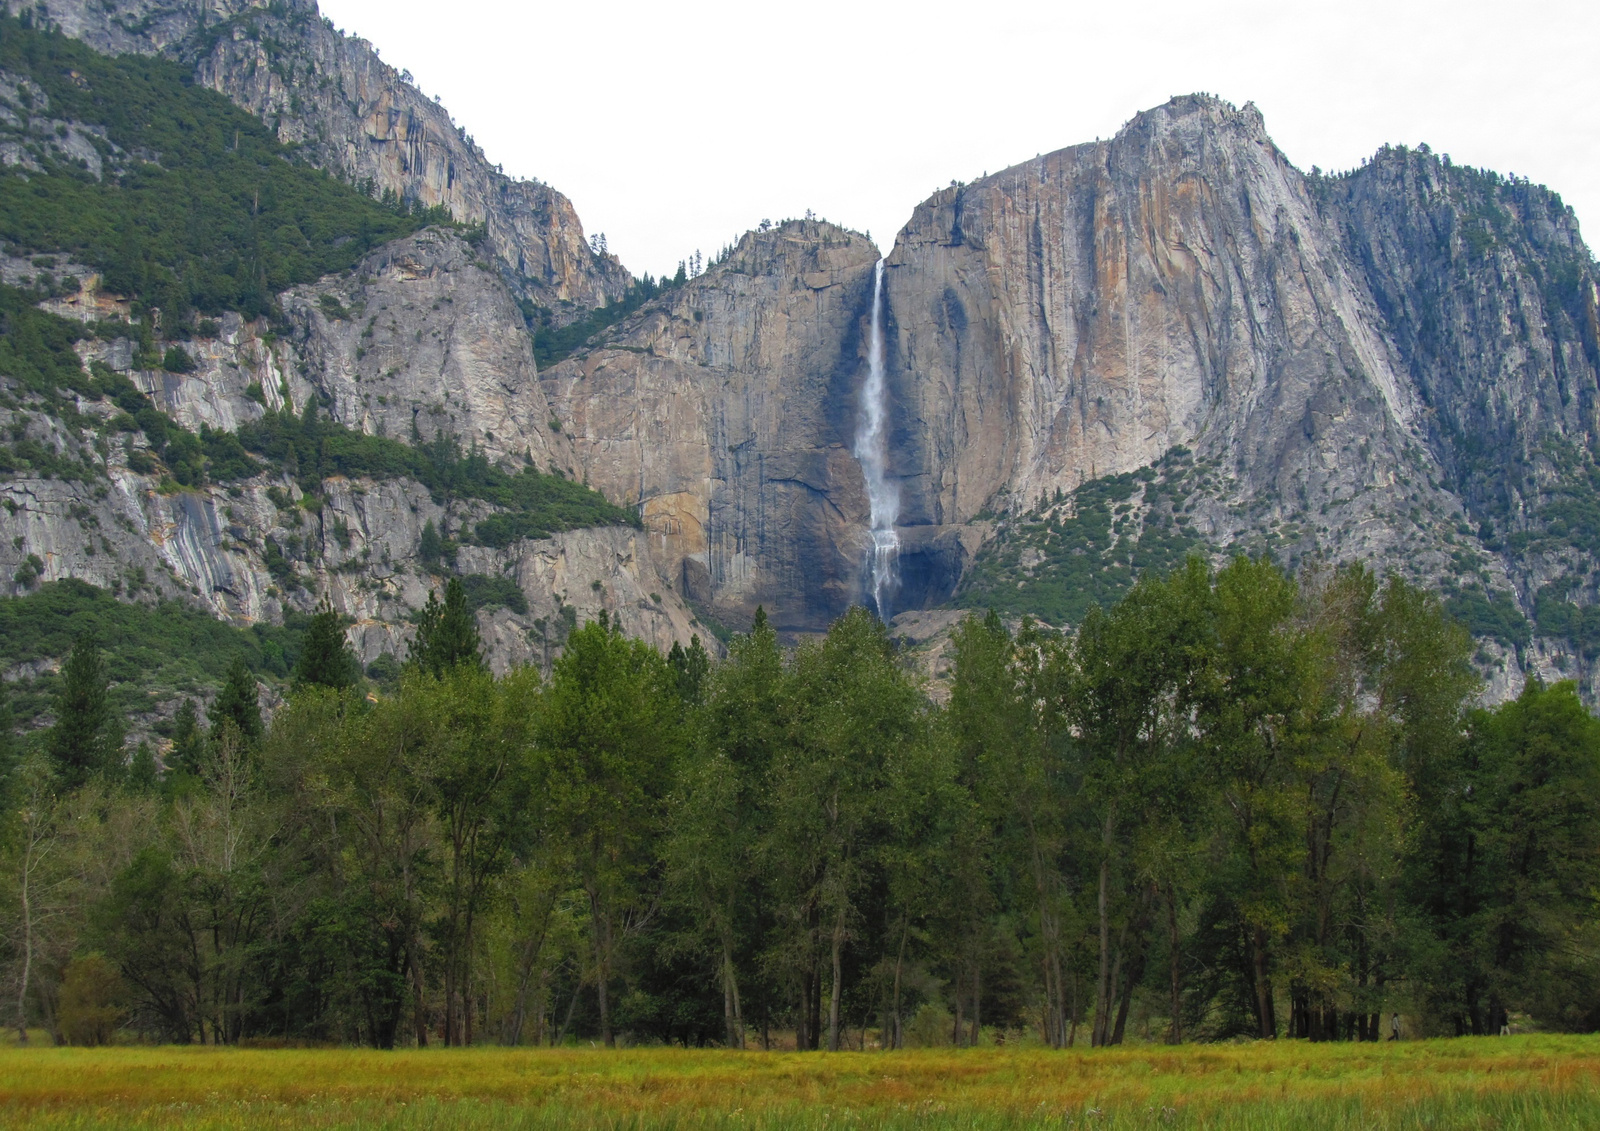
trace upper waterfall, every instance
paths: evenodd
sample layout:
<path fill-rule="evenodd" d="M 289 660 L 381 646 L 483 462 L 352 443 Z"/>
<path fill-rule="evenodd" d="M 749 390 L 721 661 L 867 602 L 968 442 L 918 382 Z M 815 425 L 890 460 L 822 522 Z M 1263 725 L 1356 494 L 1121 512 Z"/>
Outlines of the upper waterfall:
<path fill-rule="evenodd" d="M 896 528 L 900 505 L 899 488 L 887 479 L 887 396 L 884 359 L 885 349 L 883 324 L 885 261 L 880 258 L 875 267 L 867 378 L 861 392 L 854 453 L 861 465 L 869 499 L 871 545 L 867 560 L 868 581 L 877 614 L 886 622 L 891 616 L 890 602 L 899 583 L 899 538 Z"/>

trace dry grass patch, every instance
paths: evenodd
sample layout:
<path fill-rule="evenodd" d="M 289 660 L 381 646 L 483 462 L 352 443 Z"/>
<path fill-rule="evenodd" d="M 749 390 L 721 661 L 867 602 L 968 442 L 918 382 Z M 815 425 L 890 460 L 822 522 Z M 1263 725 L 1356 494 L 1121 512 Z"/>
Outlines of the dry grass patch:
<path fill-rule="evenodd" d="M 178 1128 L 530 1128 L 609 1127 L 623 1129 L 910 1127 L 1005 1129 L 1021 1127 L 1366 1128 L 1570 1128 L 1600 1126 L 1600 1038 L 1523 1037 L 1373 1045 L 1282 1043 L 1065 1052 L 988 1050 L 810 1054 L 675 1050 L 572 1050 L 272 1051 L 204 1048 L 0 1049 L 0 1124 L 95 1131 L 103 1127 Z"/>

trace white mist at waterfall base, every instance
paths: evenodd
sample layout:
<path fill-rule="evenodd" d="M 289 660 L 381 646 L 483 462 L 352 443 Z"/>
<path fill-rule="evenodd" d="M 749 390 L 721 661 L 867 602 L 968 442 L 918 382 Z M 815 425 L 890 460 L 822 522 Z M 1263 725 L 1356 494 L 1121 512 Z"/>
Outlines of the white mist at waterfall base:
<path fill-rule="evenodd" d="M 889 603 L 899 583 L 899 537 L 896 530 L 900 501 L 898 487 L 887 478 L 887 420 L 884 330 L 884 286 L 885 262 L 880 258 L 875 268 L 867 379 L 862 389 L 854 452 L 862 468 L 870 506 L 870 529 L 871 543 L 867 563 L 868 582 L 878 616 L 887 622 L 891 615 Z"/>

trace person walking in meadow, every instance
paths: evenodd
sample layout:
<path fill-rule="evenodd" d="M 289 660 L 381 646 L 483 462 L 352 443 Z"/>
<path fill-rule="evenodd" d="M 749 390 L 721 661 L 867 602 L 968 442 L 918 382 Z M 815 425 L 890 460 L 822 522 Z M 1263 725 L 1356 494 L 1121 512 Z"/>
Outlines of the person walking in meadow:
<path fill-rule="evenodd" d="M 1391 1035 L 1389 1039 L 1392 1041 L 1399 1041 L 1401 1028 L 1399 1015 L 1396 1013 L 1392 1015 L 1391 1024 Z"/>

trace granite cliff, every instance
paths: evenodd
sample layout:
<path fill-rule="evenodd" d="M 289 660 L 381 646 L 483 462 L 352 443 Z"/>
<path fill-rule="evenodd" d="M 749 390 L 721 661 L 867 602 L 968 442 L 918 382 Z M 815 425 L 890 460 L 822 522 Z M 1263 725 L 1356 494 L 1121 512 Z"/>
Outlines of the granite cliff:
<path fill-rule="evenodd" d="M 745 236 L 726 259 L 618 326 L 602 343 L 542 374 L 542 385 L 557 417 L 565 423 L 587 481 L 612 498 L 639 506 L 655 558 L 687 597 L 719 619 L 742 627 L 763 604 L 785 630 L 817 630 L 859 598 L 867 509 L 858 462 L 850 451 L 854 395 L 863 355 L 863 325 L 877 250 L 861 236 L 821 222 L 796 221 Z"/>
<path fill-rule="evenodd" d="M 1291 567 L 1358 559 L 1438 588 L 1484 643 L 1479 659 L 1502 693 L 1528 671 L 1593 679 L 1600 646 L 1600 468 L 1595 461 L 1600 378 L 1596 269 L 1570 211 L 1548 190 L 1458 166 L 1426 150 L 1387 149 L 1348 174 L 1303 173 L 1274 145 L 1256 108 L 1193 95 L 1137 115 L 1112 139 L 1065 149 L 939 193 L 917 207 L 885 257 L 882 299 L 890 480 L 900 489 L 899 628 L 921 640 L 950 622 L 930 609 L 990 605 L 1063 623 L 1186 553 L 1272 553 Z M 199 371 L 181 377 L 139 368 L 131 343 L 100 343 L 84 356 L 135 378 L 179 422 L 229 431 L 272 408 L 313 403 L 356 432 L 420 442 L 445 434 L 505 465 L 566 474 L 636 511 L 643 530 L 573 531 L 534 547 L 461 546 L 458 569 L 516 577 L 531 611 L 495 613 L 498 663 L 545 654 L 546 627 L 595 606 L 624 612 L 627 628 L 662 642 L 685 639 L 697 615 L 739 629 L 761 604 L 790 633 L 815 632 L 865 594 L 869 504 L 853 441 L 861 416 L 878 249 L 858 233 L 808 218 L 749 233 L 701 275 L 664 292 L 539 373 L 529 343 L 528 311 L 558 325 L 640 293 L 616 259 L 591 251 L 569 202 L 546 186 L 504 179 L 441 110 L 359 40 L 335 33 L 309 0 L 129 0 L 51 4 L 47 21 L 101 50 L 157 54 L 267 122 L 300 156 L 379 196 L 448 210 L 481 233 L 429 231 L 376 250 L 351 271 L 284 292 L 275 329 L 234 316 L 193 348 Z M 131 470 L 120 513 L 139 533 L 118 553 L 233 619 L 281 616 L 264 547 L 309 544 L 274 504 L 153 495 Z M 425 521 L 448 533 L 480 521 L 480 503 L 437 504 L 419 485 L 395 481 L 328 491 L 322 527 L 341 530 L 338 550 L 303 559 L 304 599 L 326 591 L 360 620 L 366 655 L 389 648 L 423 590 L 415 548 Z M 60 543 L 46 570 L 110 582 L 113 564 L 73 555 L 59 527 L 28 529 L 13 557 Z M 120 302 L 89 289 L 56 305 L 95 304 Z M 65 452 L 82 439 L 35 419 Z M 61 145 L 99 153 L 70 123 Z"/>
<path fill-rule="evenodd" d="M 1291 567 L 1359 560 L 1438 588 L 1484 642 L 1481 661 L 1503 689 L 1529 670 L 1587 676 L 1594 563 L 1590 515 L 1596 340 L 1594 267 L 1571 214 L 1551 192 L 1453 165 L 1432 153 L 1389 150 L 1348 175 L 1302 174 L 1273 144 L 1257 111 L 1194 95 L 1138 115 L 1114 139 L 1070 148 L 938 194 L 918 207 L 885 259 L 890 476 L 899 484 L 903 629 L 948 621 L 914 614 L 947 601 L 1062 619 L 1188 551 L 1272 553 Z M 551 405 L 574 425 L 577 460 L 597 484 L 643 505 L 658 560 L 696 602 L 737 625 L 761 602 L 791 629 L 817 628 L 862 596 L 866 511 L 861 473 L 849 450 L 864 376 L 872 249 L 831 225 L 794 222 L 746 236 L 732 256 L 542 377 Z"/>

